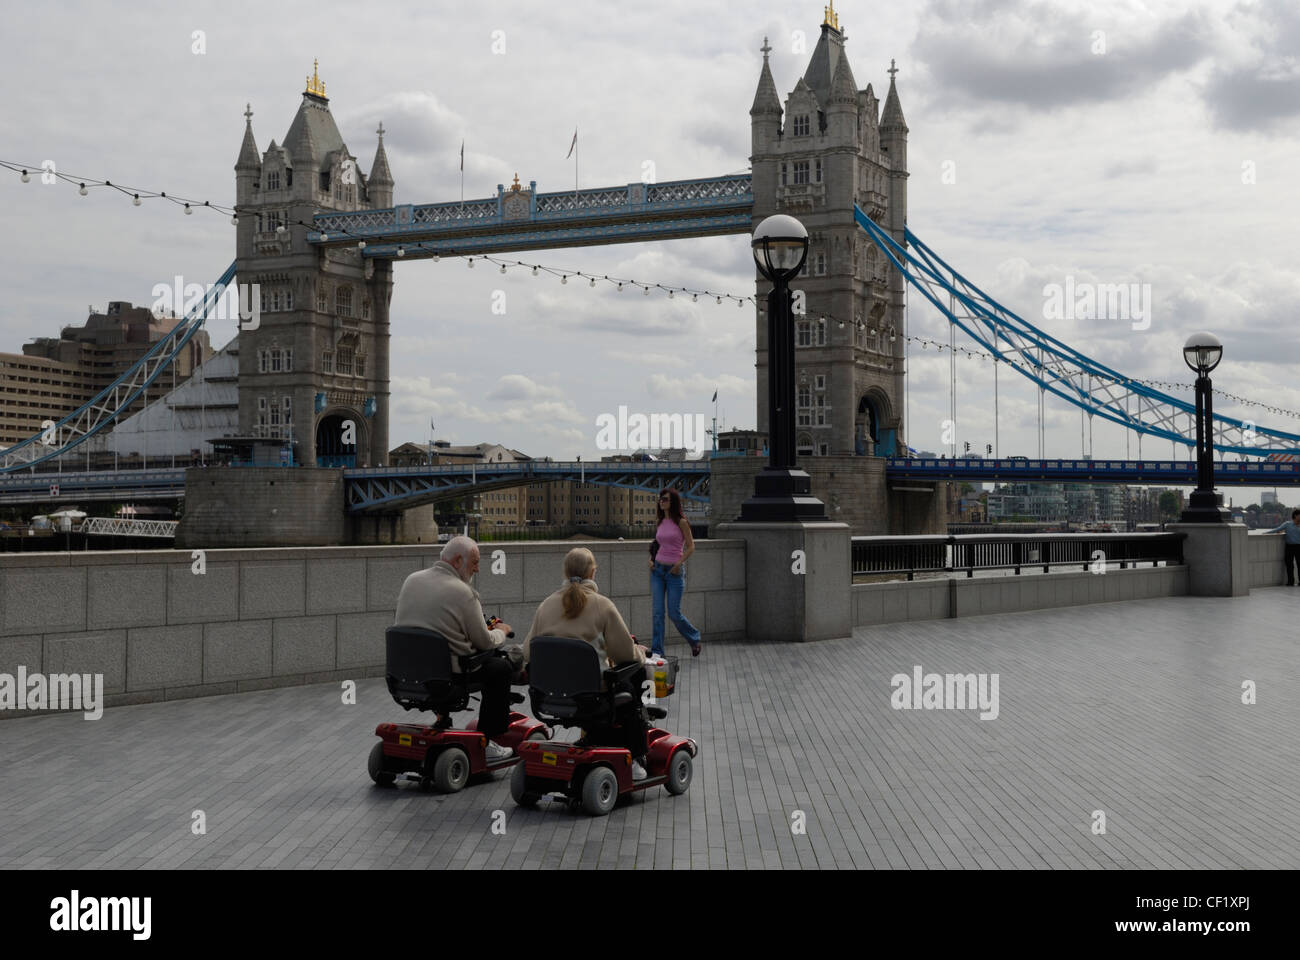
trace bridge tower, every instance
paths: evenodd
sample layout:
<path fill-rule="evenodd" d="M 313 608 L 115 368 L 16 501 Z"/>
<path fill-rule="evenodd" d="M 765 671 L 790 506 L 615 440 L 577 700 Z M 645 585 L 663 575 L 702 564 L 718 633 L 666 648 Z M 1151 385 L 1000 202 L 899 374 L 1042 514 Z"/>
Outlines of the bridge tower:
<path fill-rule="evenodd" d="M 260 324 L 239 334 L 239 423 L 241 436 L 293 439 L 297 461 L 308 466 L 374 465 L 387 462 L 389 390 L 389 308 L 392 286 L 392 261 L 363 258 L 358 247 L 317 249 L 305 240 L 313 214 L 322 210 L 351 211 L 392 207 L 394 185 L 383 144 L 382 123 L 369 176 L 363 175 L 332 118 L 323 83 L 313 68 L 296 115 L 281 145 L 274 142 L 259 156 L 251 125 L 252 109 L 245 111 L 246 127 L 236 167 L 237 281 L 260 286 Z M 355 445 L 345 444 L 345 422 L 354 424 Z"/>
<path fill-rule="evenodd" d="M 800 457 L 890 456 L 902 435 L 904 316 L 904 280 L 854 223 L 854 202 L 902 243 L 906 215 L 907 133 L 892 69 L 883 115 L 871 85 L 858 91 L 845 48 L 846 35 L 832 6 L 828 7 L 811 60 L 782 107 L 768 61 L 768 43 L 751 114 L 754 223 L 779 212 L 799 218 L 810 232 L 810 247 L 804 273 L 790 285 L 806 294 L 806 317 L 796 317 L 796 444 Z M 765 303 L 771 285 L 758 276 L 760 312 L 757 323 L 758 430 L 767 431 L 767 357 Z"/>

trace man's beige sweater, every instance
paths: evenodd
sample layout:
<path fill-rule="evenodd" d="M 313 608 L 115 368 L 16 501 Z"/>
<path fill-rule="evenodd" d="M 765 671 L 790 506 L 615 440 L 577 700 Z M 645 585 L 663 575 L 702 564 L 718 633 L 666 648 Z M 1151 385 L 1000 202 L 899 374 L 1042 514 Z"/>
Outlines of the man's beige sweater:
<path fill-rule="evenodd" d="M 406 578 L 398 597 L 394 626 L 423 628 L 437 632 L 446 638 L 453 655 L 452 672 L 461 673 L 458 656 L 499 647 L 506 639 L 503 630 L 487 630 L 478 594 L 470 585 L 461 580 L 454 567 L 440 559 L 430 568 L 418 571 Z"/>

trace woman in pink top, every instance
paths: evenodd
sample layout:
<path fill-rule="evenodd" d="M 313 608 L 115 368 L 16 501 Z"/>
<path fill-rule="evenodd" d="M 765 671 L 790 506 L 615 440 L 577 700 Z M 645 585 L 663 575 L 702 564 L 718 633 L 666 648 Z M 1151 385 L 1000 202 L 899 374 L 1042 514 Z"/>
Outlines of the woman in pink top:
<path fill-rule="evenodd" d="M 701 648 L 701 637 L 699 632 L 681 612 L 680 606 L 685 584 L 685 561 L 694 553 L 694 540 L 689 523 L 683 516 L 680 495 L 675 489 L 661 491 L 657 509 L 658 525 L 650 562 L 653 620 L 652 652 L 660 656 L 664 655 L 665 611 L 679 632 L 690 643 L 693 656 L 698 656 Z"/>

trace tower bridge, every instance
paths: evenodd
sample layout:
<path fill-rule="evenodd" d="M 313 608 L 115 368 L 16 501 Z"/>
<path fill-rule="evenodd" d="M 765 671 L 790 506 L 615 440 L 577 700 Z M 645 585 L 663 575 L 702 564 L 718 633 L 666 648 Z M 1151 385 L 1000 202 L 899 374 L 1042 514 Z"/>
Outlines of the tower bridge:
<path fill-rule="evenodd" d="M 656 183 L 632 183 L 545 192 L 533 181 L 498 184 L 495 196 L 456 202 L 394 203 L 395 183 L 379 123 L 368 173 L 341 134 L 315 68 L 284 138 L 258 149 L 250 106 L 234 170 L 237 213 L 235 262 L 172 335 L 111 387 L 49 429 L 0 453 L 1 498 L 39 491 L 44 474 L 21 475 L 66 453 L 112 425 L 176 354 L 229 283 L 259 285 L 260 323 L 242 330 L 227 360 L 238 369 L 238 438 L 291 447 L 290 462 L 308 466 L 277 472 L 278 496 L 312 498 L 345 485 L 347 512 L 373 514 L 426 504 L 450 485 L 464 490 L 490 481 L 425 471 L 405 475 L 384 466 L 390 446 L 390 310 L 395 264 L 446 257 L 750 233 L 754 224 L 777 212 L 796 216 L 809 230 L 808 262 L 795 284 L 807 306 L 796 325 L 797 406 L 796 449 L 818 495 L 859 533 L 919 533 L 939 528 L 942 498 L 933 482 L 1002 468 L 920 464 L 897 455 L 905 453 L 906 291 L 909 286 L 1001 364 L 1086 413 L 1117 423 L 1140 440 L 1136 466 L 1098 471 L 1102 478 L 1171 477 L 1140 454 L 1143 435 L 1193 447 L 1193 405 L 1123 376 L 1021 319 L 943 260 L 907 226 L 908 136 L 893 60 L 883 101 L 870 83 L 859 89 L 838 17 L 828 7 L 814 50 L 782 101 L 765 40 L 750 116 L 751 172 Z M 690 496 L 710 495 L 715 516 L 730 516 L 750 489 L 758 458 L 714 459 L 707 481 L 678 476 Z M 1300 449 L 1300 436 L 1215 414 L 1215 445 L 1224 452 L 1261 456 Z M 767 324 L 760 307 L 754 312 L 757 397 L 768 394 Z M 641 484 L 646 478 L 591 467 L 588 482 Z M 221 478 L 201 471 L 190 476 L 210 491 Z M 253 509 L 242 484 L 229 509 Z M 765 303 L 770 284 L 757 278 L 755 304 Z M 768 406 L 759 402 L 757 430 L 767 432 Z M 87 480 L 86 498 L 115 486 Z M 1044 475 L 1073 468 L 1045 464 Z"/>

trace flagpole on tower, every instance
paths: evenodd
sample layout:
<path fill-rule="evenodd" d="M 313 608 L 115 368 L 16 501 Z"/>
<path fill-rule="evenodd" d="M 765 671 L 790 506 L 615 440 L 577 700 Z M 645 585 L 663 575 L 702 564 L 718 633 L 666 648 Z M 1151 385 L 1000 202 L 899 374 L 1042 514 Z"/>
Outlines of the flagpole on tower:
<path fill-rule="evenodd" d="M 578 190 L 578 160 L 577 151 L 578 133 L 576 125 L 575 130 L 571 144 L 569 153 L 566 157 L 570 156 L 574 159 L 575 167 L 575 201 Z"/>
<path fill-rule="evenodd" d="M 461 214 L 463 217 L 464 189 L 464 140 L 463 138 L 460 153 L 460 170 L 461 192 Z"/>
<path fill-rule="evenodd" d="M 713 439 L 713 451 L 716 453 L 718 449 L 717 422 L 718 422 L 718 392 L 716 388 L 713 397 L 714 410 L 713 421 L 713 429 L 712 433 Z"/>

